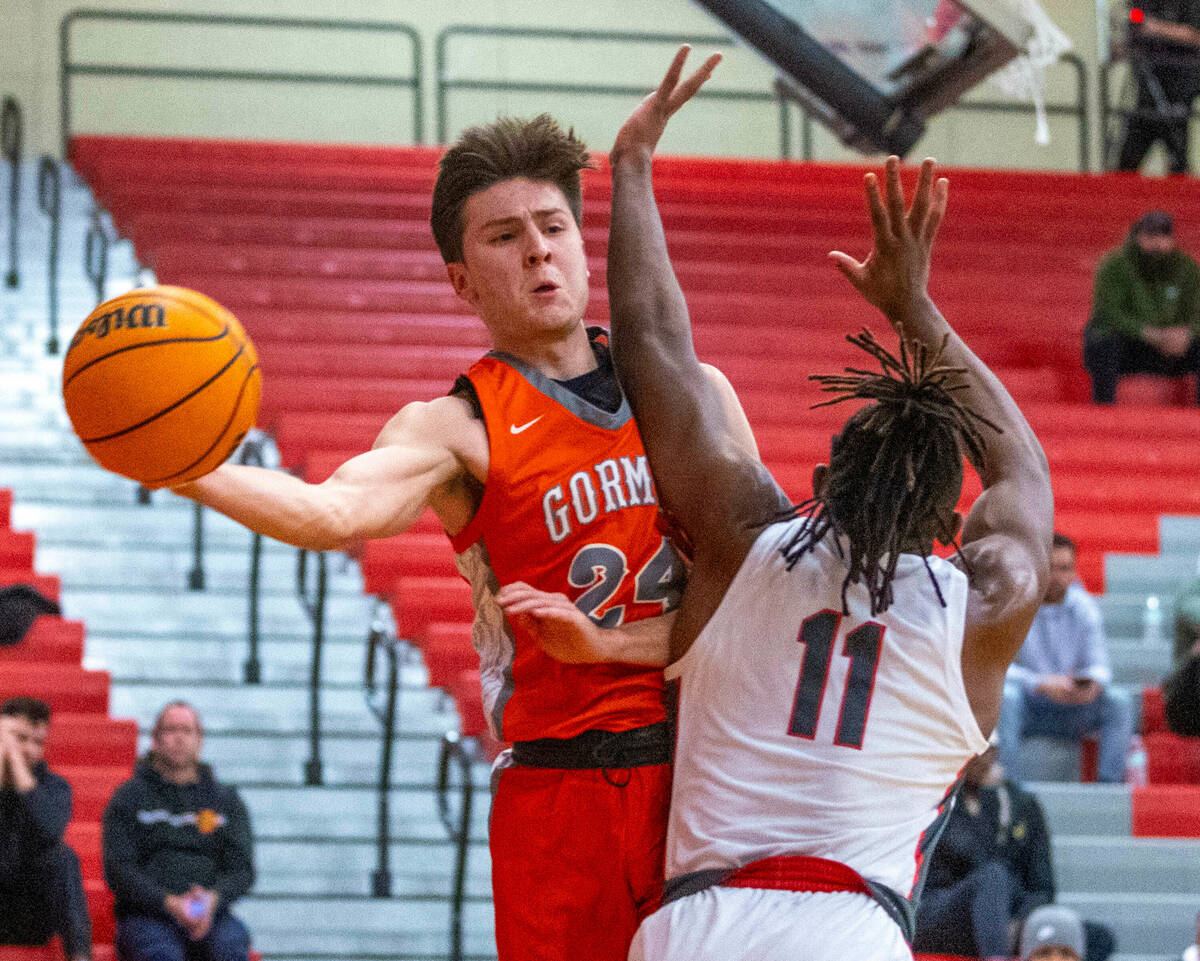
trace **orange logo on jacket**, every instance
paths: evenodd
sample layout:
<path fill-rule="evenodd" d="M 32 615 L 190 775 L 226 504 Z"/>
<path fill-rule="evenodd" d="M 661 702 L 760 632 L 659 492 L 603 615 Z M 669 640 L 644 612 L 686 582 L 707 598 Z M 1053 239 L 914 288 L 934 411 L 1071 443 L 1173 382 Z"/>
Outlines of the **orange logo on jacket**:
<path fill-rule="evenodd" d="M 212 810 L 206 809 L 196 813 L 196 824 L 198 831 L 202 834 L 210 834 L 223 825 L 225 819 L 216 812 Z"/>

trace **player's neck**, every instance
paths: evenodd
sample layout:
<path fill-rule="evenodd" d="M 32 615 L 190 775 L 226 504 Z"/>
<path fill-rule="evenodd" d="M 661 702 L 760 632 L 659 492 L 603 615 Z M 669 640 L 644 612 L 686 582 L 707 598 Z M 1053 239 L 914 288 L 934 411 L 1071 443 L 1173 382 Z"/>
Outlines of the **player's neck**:
<path fill-rule="evenodd" d="M 564 380 L 580 376 L 596 368 L 597 361 L 585 328 L 582 321 L 568 332 L 547 332 L 539 336 L 521 337 L 498 337 L 493 332 L 493 346 L 494 350 L 515 356 L 551 379 Z"/>

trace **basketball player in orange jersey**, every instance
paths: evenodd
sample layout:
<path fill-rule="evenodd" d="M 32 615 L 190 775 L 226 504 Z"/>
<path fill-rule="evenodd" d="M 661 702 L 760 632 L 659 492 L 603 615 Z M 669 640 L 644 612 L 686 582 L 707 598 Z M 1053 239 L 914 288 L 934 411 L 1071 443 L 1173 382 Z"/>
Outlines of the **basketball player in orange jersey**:
<path fill-rule="evenodd" d="M 348 461 L 323 484 L 311 485 L 282 473 L 230 465 L 177 490 L 274 539 L 319 551 L 404 531 L 431 507 L 453 540 L 458 568 L 472 584 L 485 705 L 494 733 L 514 746 L 500 761 L 490 825 L 497 940 L 502 961 L 585 957 L 592 961 L 623 961 L 638 921 L 658 904 L 671 768 L 661 669 L 643 666 L 638 622 L 674 609 L 684 581 L 681 560 L 656 528 L 657 500 L 639 436 L 612 369 L 604 331 L 584 327 L 589 277 L 581 235 L 581 169 L 591 166 L 585 145 L 544 115 L 530 122 L 507 120 L 468 130 L 442 159 L 433 197 L 432 226 L 455 292 L 475 309 L 491 333 L 494 350 L 473 366 L 449 396 L 407 406 L 386 425 L 371 451 Z M 610 664 L 566 666 L 547 656 L 530 633 L 507 622 L 494 597 L 499 585 L 520 580 L 570 597 L 584 613 L 629 641 Z M 746 445 L 754 447 L 749 427 L 725 379 L 708 370 Z"/>
<path fill-rule="evenodd" d="M 629 961 L 911 961 L 913 901 L 919 893 L 924 856 L 938 835 L 955 780 L 997 724 L 1006 668 L 1020 646 L 1044 594 L 1052 536 L 1052 500 L 1047 463 L 1035 436 L 1002 384 L 952 330 L 926 293 L 933 243 L 946 208 L 948 186 L 925 161 L 911 206 L 906 211 L 897 158 L 889 158 L 883 195 L 873 173 L 865 180 L 875 248 L 862 263 L 837 251 L 832 262 L 900 334 L 902 350 L 893 356 L 866 331 L 853 340 L 881 363 L 880 374 L 850 368 L 845 375 L 817 378 L 836 400 L 867 400 L 832 441 L 830 463 L 816 468 L 813 499 L 793 509 L 758 459 L 737 441 L 693 351 L 687 308 L 671 267 L 652 189 L 650 158 L 669 117 L 693 92 L 677 88 L 686 50 L 682 50 L 661 85 L 630 117 L 616 140 L 608 275 L 617 367 L 645 439 L 663 504 L 681 524 L 695 552 L 678 617 L 659 653 L 680 686 L 674 786 L 668 832 L 665 905 L 640 926 Z M 560 656 L 581 662 L 605 654 L 607 637 L 552 597 L 511 584 L 501 597 L 513 619 L 539 625 Z M 964 523 L 954 508 L 961 494 L 964 453 L 979 472 L 985 489 Z M 932 555 L 933 542 L 952 543 L 962 527 L 957 565 Z"/>

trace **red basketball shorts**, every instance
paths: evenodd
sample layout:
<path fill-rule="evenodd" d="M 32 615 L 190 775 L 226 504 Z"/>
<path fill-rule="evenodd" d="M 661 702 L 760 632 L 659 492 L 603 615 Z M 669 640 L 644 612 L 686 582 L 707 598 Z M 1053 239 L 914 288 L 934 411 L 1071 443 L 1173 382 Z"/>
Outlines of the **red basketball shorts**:
<path fill-rule="evenodd" d="M 507 767 L 499 773 L 490 819 L 490 844 L 499 961 L 625 961 L 637 925 L 660 905 L 663 882 L 665 837 L 671 785 L 671 766 L 665 764 L 612 770 Z"/>

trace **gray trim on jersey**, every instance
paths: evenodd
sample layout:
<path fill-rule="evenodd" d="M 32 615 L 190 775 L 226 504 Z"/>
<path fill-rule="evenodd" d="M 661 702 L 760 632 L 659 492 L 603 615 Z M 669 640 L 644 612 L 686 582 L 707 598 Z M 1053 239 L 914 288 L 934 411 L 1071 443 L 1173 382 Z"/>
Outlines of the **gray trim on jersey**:
<path fill-rule="evenodd" d="M 491 351 L 486 356 L 500 360 L 512 367 L 519 373 L 537 390 L 550 399 L 556 402 L 584 421 L 602 429 L 616 430 L 624 426 L 632 417 L 631 410 L 623 393 L 621 403 L 617 410 L 611 413 L 599 408 L 573 393 L 555 381 L 513 355 L 498 351 Z"/>

